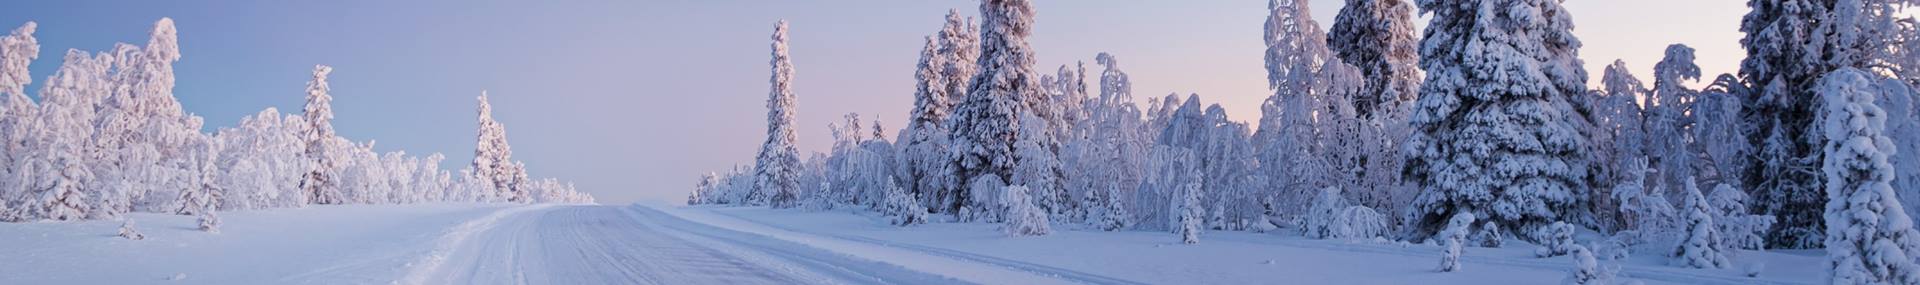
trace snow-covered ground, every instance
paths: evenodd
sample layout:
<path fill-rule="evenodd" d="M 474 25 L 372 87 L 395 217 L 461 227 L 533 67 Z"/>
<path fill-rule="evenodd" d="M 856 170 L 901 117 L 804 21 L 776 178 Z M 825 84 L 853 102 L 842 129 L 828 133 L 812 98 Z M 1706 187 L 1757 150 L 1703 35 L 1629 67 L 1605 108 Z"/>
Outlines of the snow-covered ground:
<path fill-rule="evenodd" d="M 1176 235 L 1157 232 L 1108 232 L 1065 230 L 1047 236 L 1010 238 L 999 233 L 997 224 L 971 223 L 936 223 L 904 229 L 887 225 L 882 218 L 840 211 L 814 212 L 753 207 L 696 207 L 648 206 L 687 219 L 744 231 L 757 232 L 825 248 L 842 248 L 852 243 L 878 246 L 1021 270 L 1086 283 L 1206 284 L 1558 284 L 1572 268 L 1570 257 L 1534 258 L 1532 246 L 1512 240 L 1505 248 L 1467 248 L 1461 272 L 1436 273 L 1440 248 L 1428 245 L 1406 245 L 1365 240 L 1312 240 L 1290 233 L 1208 232 L 1199 245 L 1179 244 Z M 1655 253 L 1637 254 L 1622 264 L 1625 277 L 1649 284 L 1813 284 L 1822 276 L 1823 251 L 1795 251 L 1791 252 L 1743 252 L 1736 260 L 1740 265 L 1760 260 L 1766 264 L 1758 279 L 1745 277 L 1739 267 L 1721 270 L 1689 269 L 1669 266 Z"/>
<path fill-rule="evenodd" d="M 938 223 L 905 228 L 890 227 L 877 217 L 841 211 L 816 212 L 749 207 L 450 204 L 329 206 L 223 213 L 227 223 L 217 235 L 198 231 L 193 216 L 132 214 L 146 240 L 116 238 L 119 221 L 0 224 L 0 284 L 846 284 L 1557 284 L 1570 270 L 1568 257 L 1534 259 L 1531 246 L 1514 242 L 1500 249 L 1468 248 L 1462 272 L 1436 273 L 1437 247 L 1358 240 L 1313 240 L 1282 233 L 1208 232 L 1199 245 L 1178 244 L 1175 235 L 1156 232 L 1105 232 L 1065 229 L 1043 237 L 1004 237 L 993 223 Z M 1735 262 L 1765 261 L 1767 268 L 1759 278 L 1744 277 L 1739 269 L 1705 270 L 1674 268 L 1652 253 L 1637 255 L 1623 266 L 1628 277 L 1649 284 L 1804 284 L 1821 278 L 1821 251 L 1742 253 Z"/>
<path fill-rule="evenodd" d="M 294 209 L 222 212 L 225 223 L 220 234 L 200 232 L 193 216 L 140 213 L 129 214 L 146 238 L 142 240 L 129 240 L 114 236 L 121 225 L 119 221 L 93 221 L 58 223 L 0 223 L 0 280 L 0 284 L 150 284 L 185 278 L 178 284 L 386 284 L 412 269 L 419 261 L 431 255 L 432 244 L 457 225 L 513 209 L 506 205 L 480 204 L 427 204 L 419 205 L 376 205 L 316 206 Z"/>

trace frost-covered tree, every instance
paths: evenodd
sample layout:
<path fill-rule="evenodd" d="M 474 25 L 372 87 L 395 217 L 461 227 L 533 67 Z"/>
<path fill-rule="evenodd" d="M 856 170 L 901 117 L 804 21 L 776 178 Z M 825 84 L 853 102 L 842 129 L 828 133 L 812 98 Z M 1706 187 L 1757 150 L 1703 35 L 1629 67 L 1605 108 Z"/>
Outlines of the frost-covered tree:
<path fill-rule="evenodd" d="M 1147 160 L 1147 170 L 1145 179 L 1130 199 L 1132 204 L 1126 208 L 1133 212 L 1137 229 L 1176 232 L 1180 225 L 1179 221 L 1181 200 L 1184 189 L 1202 187 L 1203 174 L 1199 171 L 1197 159 L 1191 149 L 1159 145 L 1153 147 Z"/>
<path fill-rule="evenodd" d="M 1574 238 L 1575 230 L 1573 225 L 1563 222 L 1556 222 L 1535 233 L 1536 237 L 1533 239 L 1541 241 L 1541 248 L 1536 249 L 1536 256 L 1541 257 L 1549 257 L 1565 255 L 1573 253 L 1578 245 L 1575 244 Z"/>
<path fill-rule="evenodd" d="M 1104 230 L 1116 230 L 1132 226 L 1133 216 L 1130 211 L 1133 193 L 1139 189 L 1146 176 L 1148 151 L 1152 143 L 1148 136 L 1149 128 L 1143 120 L 1142 113 L 1132 96 L 1130 78 L 1119 66 L 1117 57 L 1107 53 L 1096 55 L 1096 63 L 1102 65 L 1099 96 L 1090 105 L 1088 119 L 1075 126 L 1075 133 L 1087 134 L 1084 138 L 1073 139 L 1063 148 L 1061 159 L 1068 176 L 1064 179 L 1067 190 L 1081 195 L 1083 218 L 1085 223 Z"/>
<path fill-rule="evenodd" d="M 90 196 L 88 184 L 95 181 L 93 172 L 86 160 L 85 145 L 99 99 L 113 87 L 107 74 L 113 58 L 108 54 L 95 55 L 76 50 L 69 50 L 62 65 L 44 84 L 40 92 L 41 104 L 22 135 L 26 153 L 16 169 L 23 190 L 17 195 L 24 201 L 13 210 L 21 213 L 17 217 L 36 220 L 77 220 L 87 218 L 98 206 Z"/>
<path fill-rule="evenodd" d="M 1716 181 L 1720 183 L 1744 183 L 1743 170 L 1747 165 L 1752 148 L 1742 131 L 1746 123 L 1741 117 L 1742 103 L 1738 95 L 1728 93 L 1718 90 L 1710 89 L 1699 93 L 1692 105 L 1692 137 L 1701 159 L 1698 165 L 1704 166 L 1701 174 L 1705 181 Z"/>
<path fill-rule="evenodd" d="M 1338 187 L 1327 187 L 1322 189 L 1305 216 L 1301 221 L 1301 228 L 1303 235 L 1309 238 L 1326 239 L 1370 238 L 1384 236 L 1387 232 L 1390 223 L 1387 217 L 1368 207 L 1360 205 L 1351 205 Z"/>
<path fill-rule="evenodd" d="M 898 226 L 907 226 L 927 223 L 927 209 L 918 202 L 918 198 L 889 181 L 885 190 L 886 196 L 881 213 L 888 217 L 890 224 Z"/>
<path fill-rule="evenodd" d="M 1591 117 L 1594 128 L 1588 131 L 1588 138 L 1592 143 L 1589 155 L 1595 167 L 1591 172 L 1597 187 L 1619 187 L 1620 183 L 1628 178 L 1628 169 L 1646 165 L 1628 165 L 1636 159 L 1644 160 L 1646 139 L 1640 100 L 1647 92 L 1642 82 L 1631 74 L 1624 61 L 1617 60 L 1604 69 L 1601 81 L 1602 89 L 1594 91 L 1587 99 L 1592 107 Z M 1594 213 L 1602 229 L 1621 229 L 1628 224 L 1617 211 L 1623 201 L 1601 197 L 1593 200 Z M 1638 192 L 1645 181 L 1633 182 Z"/>
<path fill-rule="evenodd" d="M 1326 45 L 1327 39 L 1311 16 L 1306 0 L 1271 0 L 1269 4 L 1269 13 L 1264 30 L 1264 39 L 1266 44 L 1265 61 L 1269 86 L 1274 92 L 1263 103 L 1259 129 L 1253 136 L 1261 165 L 1287 165 L 1292 167 L 1270 167 L 1266 172 L 1274 184 L 1288 193 L 1291 201 L 1307 201 L 1311 195 L 1311 190 L 1329 182 L 1326 161 L 1319 153 L 1316 118 L 1332 119 L 1330 115 L 1324 117 L 1315 113 L 1320 107 L 1352 101 L 1343 96 L 1351 95 L 1337 91 L 1323 71 L 1341 65 Z"/>
<path fill-rule="evenodd" d="M 4 36 L 0 36 L 0 96 L 5 96 L 0 101 L 0 221 L 15 221 L 24 219 L 13 208 L 23 181 L 19 177 L 23 174 L 17 162 L 24 160 L 26 153 L 24 138 L 29 119 L 36 117 L 33 113 L 39 107 L 25 94 L 25 85 L 32 83 L 31 75 L 28 69 L 30 63 L 39 57 L 39 44 L 33 35 L 37 28 L 37 23 L 27 22 Z"/>
<path fill-rule="evenodd" d="M 212 233 L 218 233 L 221 222 L 216 206 L 222 203 L 224 191 L 216 179 L 219 172 L 218 155 L 223 148 L 218 141 L 208 138 L 199 138 L 190 153 L 194 166 L 189 188 L 181 191 L 181 214 L 197 216 L 199 230 Z"/>
<path fill-rule="evenodd" d="M 530 202 L 530 196 L 527 190 L 527 175 L 524 168 L 515 165 L 504 125 L 493 118 L 491 105 L 487 93 L 483 91 L 477 99 L 477 125 L 475 158 L 471 166 L 475 175 L 489 182 L 489 190 L 496 192 L 508 202 L 526 203 Z"/>
<path fill-rule="evenodd" d="M 946 205 L 935 205 L 950 212 L 971 205 L 993 205 L 982 201 L 969 201 L 975 195 L 966 191 L 976 188 L 966 184 L 983 175 L 997 176 L 1003 181 L 1010 179 L 1014 168 L 1019 162 L 1014 153 L 1014 142 L 1020 135 L 1019 116 L 1024 112 L 1038 111 L 1034 104 L 1043 104 L 1039 90 L 1039 74 L 1033 70 L 1034 54 L 1025 41 L 1032 31 L 1034 11 L 1029 0 L 989 0 L 981 2 L 980 56 L 977 62 L 978 72 L 969 84 L 965 98 L 958 103 L 948 123 L 951 127 L 949 152 L 951 177 L 970 179 L 950 186 L 956 193 L 943 195 Z M 1044 147 L 1054 150 L 1058 146 L 1048 142 Z M 1043 118 L 1051 118 L 1047 113 L 1037 113 Z"/>
<path fill-rule="evenodd" d="M 1459 257 L 1467 240 L 1467 236 L 1475 218 L 1471 212 L 1459 212 L 1450 218 L 1447 227 L 1435 235 L 1443 250 L 1438 272 L 1454 272 L 1460 269 Z"/>
<path fill-rule="evenodd" d="M 1421 79 L 1419 75 L 1417 41 L 1415 37 L 1411 5 L 1406 0 L 1349 0 L 1341 8 L 1327 37 L 1328 45 L 1337 58 L 1358 68 L 1365 80 L 1359 92 L 1352 96 L 1354 108 L 1360 118 L 1381 118 L 1393 121 L 1404 120 L 1404 108 L 1417 94 Z"/>
<path fill-rule="evenodd" d="M 214 136 L 224 147 L 219 159 L 223 167 L 217 179 L 226 193 L 221 208 L 231 210 L 295 207 L 307 204 L 308 196 L 301 192 L 300 183 L 311 162 L 304 158 L 305 142 L 299 137 L 306 126 L 302 117 L 295 115 L 282 115 L 276 108 L 268 108 L 254 115 L 242 118 L 238 127 L 221 129 Z"/>
<path fill-rule="evenodd" d="M 145 238 L 144 234 L 140 233 L 135 226 L 134 220 L 130 218 L 124 220 L 120 228 L 118 229 L 117 236 L 123 238 L 130 240 L 142 240 Z"/>
<path fill-rule="evenodd" d="M 1915 264 L 1914 257 L 1920 257 L 1920 233 L 1913 228 L 1912 221 L 1896 198 L 1890 184 L 1896 172 L 1886 158 L 1898 150 L 1884 134 L 1886 113 L 1874 103 L 1878 96 L 1872 86 L 1872 75 L 1854 68 L 1841 68 L 1821 78 L 1815 90 L 1821 98 L 1820 127 L 1825 142 L 1822 169 L 1825 174 L 1826 208 L 1824 215 L 1826 222 L 1826 241 L 1830 282 L 1837 284 L 1920 284 L 1920 265 Z"/>
<path fill-rule="evenodd" d="M 1666 196 L 1645 187 L 1650 169 L 1645 158 L 1628 158 L 1623 179 L 1612 188 L 1612 199 L 1618 203 L 1618 213 L 1622 221 L 1621 232 L 1615 234 L 1625 246 L 1663 243 L 1672 238 L 1675 228 L 1679 226 L 1678 215 Z"/>
<path fill-rule="evenodd" d="M 1037 236 L 1046 235 L 1051 232 L 1048 216 L 1044 209 L 1040 208 L 1031 197 L 1029 189 L 1022 185 L 1007 186 L 1001 199 L 1002 207 L 1007 209 L 1005 223 L 1002 227 L 1003 232 L 1010 236 Z"/>
<path fill-rule="evenodd" d="M 92 183 L 95 200 L 102 210 L 93 213 L 102 218 L 111 218 L 133 210 L 166 211 L 174 203 L 171 199 L 179 190 L 194 186 L 186 183 L 193 172 L 186 155 L 193 140 L 200 135 L 200 120 L 183 112 L 180 104 L 172 94 L 174 83 L 173 65 L 181 56 L 175 27 L 171 19 L 163 18 L 155 23 L 146 45 L 118 44 L 108 53 L 112 58 L 109 76 L 115 87 L 101 95 L 92 124 L 94 128 L 86 144 L 88 161 L 96 176 Z"/>
<path fill-rule="evenodd" d="M 1204 229 L 1204 209 L 1202 203 L 1204 193 L 1197 183 L 1189 183 L 1177 190 L 1177 198 L 1172 200 L 1172 212 L 1175 216 L 1173 228 L 1177 234 L 1181 236 L 1182 242 L 1186 244 L 1194 244 L 1199 242 L 1199 237 Z"/>
<path fill-rule="evenodd" d="M 946 141 L 948 132 L 945 123 L 953 104 L 946 88 L 947 81 L 945 69 L 949 64 L 947 55 L 940 52 L 940 44 L 932 37 L 927 37 L 915 74 L 916 82 L 914 108 L 910 114 L 907 128 L 903 130 L 897 142 L 901 153 L 896 156 L 899 167 L 903 169 L 900 174 L 908 191 L 916 196 L 930 196 L 933 189 L 944 189 L 944 184 L 950 180 L 946 178 Z"/>
<path fill-rule="evenodd" d="M 1573 245 L 1571 250 L 1574 260 L 1575 267 L 1567 278 L 1563 280 L 1563 284 L 1572 285 L 1610 285 L 1615 284 L 1616 273 L 1618 268 L 1602 265 L 1587 247 L 1579 245 Z"/>
<path fill-rule="evenodd" d="M 1021 131 L 1014 145 L 1015 157 L 1019 162 L 1015 167 L 1009 184 L 1024 186 L 1030 192 L 1025 194 L 1044 213 L 1050 216 L 1065 217 L 1071 204 L 1062 187 L 1062 165 L 1055 152 L 1047 147 L 1049 141 L 1053 141 L 1054 137 L 1048 137 L 1050 123 L 1044 119 L 1031 113 L 1021 114 Z"/>
<path fill-rule="evenodd" d="M 1643 113 L 1646 135 L 1646 156 L 1653 164 L 1657 174 L 1656 185 L 1662 188 L 1676 191 L 1689 186 L 1682 185 L 1686 179 L 1696 176 L 1693 171 L 1696 156 L 1691 148 L 1692 143 L 1691 132 L 1686 131 L 1692 128 L 1691 111 L 1697 92 L 1685 86 L 1683 81 L 1699 79 L 1701 74 L 1698 66 L 1694 64 L 1694 49 L 1680 44 L 1667 46 L 1663 59 L 1654 66 L 1654 83 L 1651 92 L 1646 93 L 1646 109 Z"/>
<path fill-rule="evenodd" d="M 1824 235 L 1820 208 L 1827 203 L 1820 193 L 1825 177 L 1812 170 L 1820 168 L 1825 143 L 1817 116 L 1822 104 L 1816 88 L 1816 81 L 1831 72 L 1844 68 L 1870 69 L 1887 65 L 1887 52 L 1895 51 L 1899 24 L 1907 14 L 1898 10 L 1911 4 L 1909 0 L 1765 0 L 1749 2 L 1750 11 L 1742 20 L 1739 30 L 1745 34 L 1741 41 L 1747 56 L 1742 62 L 1732 91 L 1745 99 L 1743 116 L 1748 125 L 1743 128 L 1754 151 L 1742 177 L 1755 194 L 1753 208 L 1779 217 L 1779 222 L 1769 236 L 1769 245 L 1791 248 L 1811 248 L 1820 246 Z"/>
<path fill-rule="evenodd" d="M 1724 245 L 1733 249 L 1756 250 L 1764 249 L 1764 238 L 1767 231 L 1774 224 L 1775 220 L 1773 216 L 1748 214 L 1747 194 L 1729 184 L 1723 183 L 1718 185 L 1706 197 L 1712 219 L 1718 228 Z"/>
<path fill-rule="evenodd" d="M 1576 126 L 1582 118 L 1575 97 L 1586 93 L 1586 74 L 1576 53 L 1580 43 L 1573 33 L 1571 15 L 1555 0 L 1428 0 L 1419 2 L 1420 9 L 1433 15 L 1422 44 L 1422 65 L 1428 75 L 1410 120 L 1419 130 L 1411 145 L 1414 155 L 1408 166 L 1409 178 L 1422 188 L 1409 216 L 1411 237 L 1419 240 L 1441 230 L 1447 218 L 1463 212 L 1525 232 L 1558 220 L 1580 221 L 1591 218 L 1583 213 L 1588 197 L 1585 179 L 1585 137 Z"/>
<path fill-rule="evenodd" d="M 305 143 L 303 156 L 309 160 L 309 168 L 303 176 L 300 186 L 308 202 L 316 204 L 341 204 L 346 202 L 339 188 L 339 176 L 344 166 L 337 152 L 344 147 L 336 143 L 336 135 L 331 124 L 333 117 L 330 88 L 326 80 L 333 68 L 323 65 L 317 65 L 313 72 L 313 79 L 308 83 L 303 118 L 309 125 L 302 129 L 301 138 Z"/>
<path fill-rule="evenodd" d="M 772 39 L 772 58 L 770 62 L 772 70 L 770 94 L 767 101 L 768 113 L 768 135 L 758 154 L 754 168 L 755 174 L 754 195 L 749 198 L 753 204 L 764 204 L 779 208 L 797 207 L 799 161 L 798 152 L 794 145 L 797 138 L 793 127 L 795 98 L 791 88 L 794 69 L 788 54 L 787 43 L 787 22 L 783 20 L 776 24 Z"/>
<path fill-rule="evenodd" d="M 1679 242 L 1672 251 L 1673 262 L 1681 266 L 1696 268 L 1727 268 L 1732 265 L 1726 255 L 1730 250 L 1725 243 L 1719 228 L 1713 219 L 1712 210 L 1707 200 L 1695 184 L 1692 178 L 1683 180 L 1685 197 L 1683 209 L 1684 217 L 1684 228 Z"/>

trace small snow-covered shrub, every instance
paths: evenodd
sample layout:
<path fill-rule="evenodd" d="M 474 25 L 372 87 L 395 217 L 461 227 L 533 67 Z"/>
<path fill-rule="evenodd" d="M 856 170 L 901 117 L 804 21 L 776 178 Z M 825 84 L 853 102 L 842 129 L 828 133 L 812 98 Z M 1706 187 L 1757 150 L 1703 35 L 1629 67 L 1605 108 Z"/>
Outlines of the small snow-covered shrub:
<path fill-rule="evenodd" d="M 1454 272 L 1460 269 L 1459 257 L 1463 249 L 1463 245 L 1467 240 L 1467 233 L 1475 218 L 1471 213 L 1461 212 L 1456 214 L 1451 218 L 1446 228 L 1438 235 L 1443 251 L 1438 271 L 1443 272 Z"/>
<path fill-rule="evenodd" d="M 999 201 L 1007 187 L 1003 180 L 997 176 L 989 173 L 978 176 L 972 179 L 969 185 L 969 189 L 973 205 L 969 206 L 973 208 L 970 215 L 963 215 L 962 221 L 969 222 L 999 222 L 1001 215 L 1005 210 Z"/>
<path fill-rule="evenodd" d="M 919 204 L 917 195 L 909 194 L 892 182 L 887 182 L 882 210 L 882 214 L 888 217 L 890 224 L 898 226 L 907 226 L 927 223 L 927 211 L 923 205 Z"/>
<path fill-rule="evenodd" d="M 137 230 L 133 219 L 129 218 L 124 221 L 122 226 L 120 227 L 117 235 L 120 237 L 131 240 L 140 240 L 144 239 L 144 235 Z"/>
<path fill-rule="evenodd" d="M 1388 224 L 1386 216 L 1364 206 L 1356 205 L 1349 205 L 1338 187 L 1329 187 L 1323 189 L 1300 224 L 1305 237 L 1320 239 L 1366 238 L 1382 236 L 1386 233 Z"/>
<path fill-rule="evenodd" d="M 1758 250 L 1763 248 L 1766 231 L 1775 223 L 1775 217 L 1771 215 L 1754 215 L 1748 214 L 1748 196 L 1745 192 L 1723 183 L 1718 185 L 1707 197 L 1714 224 L 1718 227 L 1724 244 L 1729 247 L 1735 249 Z"/>
<path fill-rule="evenodd" d="M 1001 201 L 1007 210 L 1006 220 L 1002 227 L 1003 231 L 1010 236 L 1038 236 L 1050 234 L 1049 217 L 1045 210 L 1039 208 L 1030 196 L 1029 189 L 1023 185 L 1009 186 L 1005 191 L 1004 197 Z"/>
<path fill-rule="evenodd" d="M 1536 250 L 1537 257 L 1551 257 L 1564 255 L 1572 253 L 1577 248 L 1583 251 L 1587 249 L 1574 244 L 1574 226 L 1565 222 L 1556 222 L 1541 229 L 1540 232 L 1535 234 L 1537 240 L 1542 243 L 1542 247 Z"/>
<path fill-rule="evenodd" d="M 1562 283 L 1569 285 L 1608 285 L 1615 284 L 1616 273 L 1618 269 L 1610 266 L 1602 265 L 1586 247 L 1578 245 L 1572 245 L 1569 250 L 1573 256 L 1575 267 L 1570 274 Z"/>
<path fill-rule="evenodd" d="M 1499 248 L 1503 246 L 1506 238 L 1506 231 L 1495 221 L 1490 220 L 1479 226 L 1477 231 L 1473 232 L 1468 240 L 1481 247 L 1492 248 Z"/>
<path fill-rule="evenodd" d="M 1117 192 L 1110 188 L 1107 192 L 1087 191 L 1085 207 L 1088 207 L 1086 222 L 1094 228 L 1106 231 L 1115 231 L 1123 229 L 1130 225 L 1132 218 L 1127 213 L 1122 202 L 1116 199 Z"/>

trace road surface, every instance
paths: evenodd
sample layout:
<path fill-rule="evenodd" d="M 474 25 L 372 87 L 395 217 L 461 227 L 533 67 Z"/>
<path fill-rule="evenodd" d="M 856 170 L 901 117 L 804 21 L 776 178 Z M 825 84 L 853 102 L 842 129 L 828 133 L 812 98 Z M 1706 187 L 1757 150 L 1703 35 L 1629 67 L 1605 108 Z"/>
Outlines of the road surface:
<path fill-rule="evenodd" d="M 459 240 L 440 262 L 413 280 L 423 284 L 951 284 L 964 282 L 762 236 L 727 230 L 684 220 L 648 209 L 616 206 L 557 206 L 505 215 Z"/>

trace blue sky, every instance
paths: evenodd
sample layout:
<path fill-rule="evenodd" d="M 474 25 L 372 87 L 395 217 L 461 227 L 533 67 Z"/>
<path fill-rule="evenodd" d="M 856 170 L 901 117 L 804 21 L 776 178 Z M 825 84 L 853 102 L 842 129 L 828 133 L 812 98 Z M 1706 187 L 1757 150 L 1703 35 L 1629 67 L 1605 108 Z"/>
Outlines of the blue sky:
<path fill-rule="evenodd" d="M 377 140 L 376 150 L 448 154 L 447 168 L 463 167 L 471 158 L 475 125 L 474 98 L 483 90 L 490 92 L 496 118 L 506 124 L 517 159 L 526 161 L 534 176 L 569 179 L 607 203 L 683 198 L 700 173 L 750 161 L 764 134 L 764 102 L 767 90 L 767 37 L 775 20 L 790 20 L 802 151 L 824 151 L 830 144 L 826 125 L 849 111 L 884 120 L 889 129 L 898 129 L 911 104 L 912 72 L 923 37 L 937 30 L 947 9 L 976 14 L 974 1 L 750 1 L 743 0 L 383 1 L 115 1 L 22 1 L 0 10 L 0 27 L 36 20 L 43 54 L 33 65 L 36 83 L 52 73 L 65 49 L 106 50 L 116 42 L 143 43 L 154 20 L 172 16 L 179 28 L 183 59 L 176 66 L 178 85 L 175 91 L 187 111 L 206 117 L 210 128 L 234 125 L 240 118 L 270 106 L 297 113 L 312 65 L 331 64 L 337 131 L 356 141 Z M 1134 80 L 1138 97 L 1199 93 L 1206 102 L 1222 102 L 1235 120 L 1254 121 L 1266 88 L 1261 62 L 1261 30 L 1266 0 L 1228 1 L 1037 1 L 1036 35 L 1031 39 L 1045 72 L 1104 51 L 1115 53 Z M 1620 57 L 1644 79 L 1668 43 L 1686 43 L 1700 50 L 1699 62 L 1708 76 L 1735 71 L 1739 57 L 1737 24 L 1746 7 L 1741 0 L 1569 0 L 1588 69 L 1596 71 Z M 1343 0 L 1313 0 L 1315 17 L 1328 26 Z"/>

